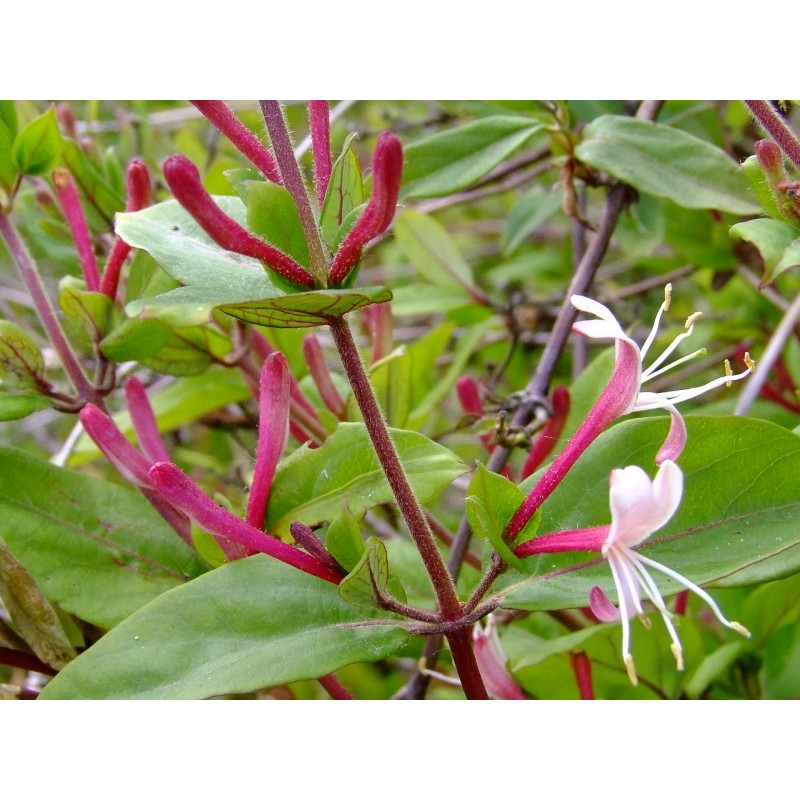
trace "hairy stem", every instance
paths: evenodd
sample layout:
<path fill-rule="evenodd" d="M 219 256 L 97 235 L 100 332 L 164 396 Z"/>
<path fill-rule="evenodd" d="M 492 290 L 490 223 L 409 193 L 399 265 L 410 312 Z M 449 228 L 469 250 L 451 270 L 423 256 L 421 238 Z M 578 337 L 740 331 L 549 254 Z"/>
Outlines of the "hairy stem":
<path fill-rule="evenodd" d="M 745 103 L 750 111 L 760 124 L 766 130 L 796 167 L 800 169 L 800 140 L 795 132 L 773 106 L 770 102 L 757 100 L 746 100 Z"/>
<path fill-rule="evenodd" d="M 66 337 L 43 285 L 36 265 L 12 222 L 4 212 L 0 209 L 0 232 L 27 288 L 43 326 L 61 361 L 66 374 L 80 397 L 84 400 L 102 404 L 102 400 L 84 373 L 72 348 Z"/>
<path fill-rule="evenodd" d="M 439 552 L 425 515 L 414 494 L 389 434 L 384 418 L 365 371 L 348 323 L 342 317 L 329 320 L 330 329 L 348 379 L 364 419 L 365 425 L 379 460 L 430 578 L 443 619 L 453 622 L 462 616 L 461 605 L 452 579 Z M 482 699 L 487 696 L 475 659 L 468 631 L 453 631 L 448 637 L 455 663 L 467 697 L 471 699 Z"/>
<path fill-rule="evenodd" d="M 279 169 L 285 186 L 292 196 L 296 204 L 304 234 L 308 244 L 310 259 L 309 269 L 321 286 L 327 286 L 328 270 L 328 262 L 307 192 L 291 142 L 285 119 L 279 101 L 261 100 L 260 104 L 266 123 Z"/>

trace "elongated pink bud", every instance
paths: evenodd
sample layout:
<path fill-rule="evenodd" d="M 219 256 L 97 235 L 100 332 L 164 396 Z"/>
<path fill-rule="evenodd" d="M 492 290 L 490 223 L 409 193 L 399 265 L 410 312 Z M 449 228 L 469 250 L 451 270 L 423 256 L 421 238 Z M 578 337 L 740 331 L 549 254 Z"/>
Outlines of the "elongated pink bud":
<path fill-rule="evenodd" d="M 124 388 L 128 408 L 140 447 L 145 456 L 153 463 L 161 461 L 171 461 L 170 456 L 161 438 L 157 425 L 157 421 L 145 389 L 141 382 L 134 377 L 130 377 L 125 381 Z"/>
<path fill-rule="evenodd" d="M 334 258 L 331 269 L 330 280 L 333 285 L 340 283 L 360 259 L 363 246 L 386 230 L 394 217 L 401 184 L 403 160 L 402 144 L 392 133 L 384 132 L 379 136 L 373 158 L 373 193 L 362 215 L 341 245 Z"/>
<path fill-rule="evenodd" d="M 313 555 L 322 563 L 326 565 L 333 571 L 340 574 L 343 579 L 348 573 L 327 550 L 311 528 L 304 524 L 299 522 L 293 522 L 290 526 L 290 532 L 295 541 L 308 552 Z"/>
<path fill-rule="evenodd" d="M 488 616 L 485 629 L 478 622 L 473 629 L 474 652 L 476 661 L 488 693 L 492 698 L 500 700 L 523 700 L 527 698 L 508 671 L 506 665 L 507 660 L 501 646 L 492 615 Z"/>
<path fill-rule="evenodd" d="M 328 101 L 308 101 L 308 108 L 315 178 L 315 185 L 318 202 L 321 209 L 326 194 L 332 169 L 330 137 L 330 118 Z"/>
<path fill-rule="evenodd" d="M 56 192 L 61 203 L 65 218 L 70 228 L 80 260 L 82 270 L 88 291 L 97 292 L 100 288 L 100 277 L 88 227 L 74 182 L 69 172 L 62 168 L 56 168 L 53 175 Z"/>
<path fill-rule="evenodd" d="M 271 486 L 277 466 L 287 444 L 289 429 L 290 386 L 288 362 L 282 353 L 277 352 L 268 356 L 262 368 L 259 387 L 259 417 L 258 440 L 253 481 L 251 486 L 246 516 L 246 522 L 256 528 L 263 528 L 265 515 Z"/>
<path fill-rule="evenodd" d="M 304 337 L 303 344 L 303 352 L 311 375 L 323 401 L 330 411 L 340 419 L 344 419 L 346 412 L 346 405 L 338 390 L 334 384 L 318 338 L 315 334 L 311 333 Z"/>
<path fill-rule="evenodd" d="M 217 100 L 202 101 L 193 99 L 192 104 L 222 133 L 233 143 L 236 148 L 258 168 L 267 179 L 279 185 L 283 184 L 275 159 L 270 151 L 247 127 L 242 124 L 231 110 L 223 101 Z"/>
<path fill-rule="evenodd" d="M 593 688 L 591 662 L 585 651 L 579 651 L 570 653 L 570 662 L 577 682 L 580 698 L 583 700 L 595 700 Z"/>
<path fill-rule="evenodd" d="M 372 363 L 377 362 L 391 352 L 393 344 L 393 323 L 390 303 L 378 303 L 365 307 L 362 311 L 362 317 L 364 321 L 372 343 Z"/>
<path fill-rule="evenodd" d="M 563 386 L 559 386 L 554 389 L 552 396 L 552 414 L 539 433 L 523 465 L 520 476 L 522 481 L 535 472 L 551 453 L 557 443 L 566 422 L 570 407 L 570 398 L 568 389 Z"/>
<path fill-rule="evenodd" d="M 780 148 L 774 141 L 768 139 L 757 141 L 754 145 L 754 150 L 760 165 L 764 173 L 769 179 L 770 184 L 774 184 L 782 180 L 786 177 L 783 155 Z"/>
<path fill-rule="evenodd" d="M 335 584 L 342 579 L 312 556 L 264 533 L 216 504 L 200 488 L 195 482 L 171 463 L 157 463 L 150 469 L 149 476 L 154 487 L 171 502 L 185 512 L 199 525 L 217 536 L 221 544 L 226 538 L 230 543 L 240 545 L 250 553 L 264 553 L 305 572 Z"/>
<path fill-rule="evenodd" d="M 149 477 L 150 462 L 122 433 L 110 417 L 93 404 L 87 404 L 79 413 L 79 418 L 85 430 L 108 460 L 127 481 L 138 486 L 151 504 L 173 528 L 189 545 L 193 547 L 189 518 L 169 503 L 152 487 Z"/>
<path fill-rule="evenodd" d="M 260 260 L 276 272 L 296 284 L 310 288 L 315 286 L 314 277 L 290 257 L 253 235 L 222 211 L 204 188 L 197 167 L 183 155 L 174 155 L 165 160 L 163 169 L 166 180 L 175 197 L 210 237 L 224 249 Z"/>
<path fill-rule="evenodd" d="M 152 188 L 150 175 L 147 167 L 141 160 L 134 159 L 129 163 L 126 175 L 127 198 L 126 203 L 126 211 L 131 212 L 138 211 L 150 205 L 152 201 Z M 130 246 L 117 235 L 113 245 L 103 272 L 99 290 L 113 301 L 116 296 L 121 270 L 124 262 L 131 250 Z"/>
<path fill-rule="evenodd" d="M 150 487 L 148 472 L 151 464 L 122 433 L 110 417 L 93 404 L 87 404 L 79 413 L 79 418 L 85 430 L 103 454 L 126 480 L 141 487 Z"/>

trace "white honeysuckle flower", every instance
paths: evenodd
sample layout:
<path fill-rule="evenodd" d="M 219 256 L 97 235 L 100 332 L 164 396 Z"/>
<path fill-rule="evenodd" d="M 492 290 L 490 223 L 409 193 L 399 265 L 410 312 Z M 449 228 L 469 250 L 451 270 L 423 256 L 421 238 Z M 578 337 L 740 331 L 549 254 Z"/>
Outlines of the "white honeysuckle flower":
<path fill-rule="evenodd" d="M 645 471 L 636 465 L 613 470 L 610 479 L 610 493 L 611 525 L 556 533 L 534 538 L 516 549 L 517 556 L 580 550 L 600 551 L 609 563 L 617 593 L 619 608 L 615 607 L 598 586 L 590 591 L 590 605 L 596 616 L 603 621 L 622 621 L 622 655 L 630 679 L 635 686 L 637 677 L 630 649 L 630 620 L 635 614 L 649 627 L 642 605 L 642 595 L 650 600 L 660 613 L 672 640 L 672 650 L 679 670 L 684 669 L 682 648 L 669 610 L 648 569 L 660 571 L 704 600 L 722 624 L 749 637 L 749 632 L 738 623 L 727 620 L 709 594 L 677 572 L 643 555 L 635 549 L 672 518 L 681 502 L 683 490 L 683 473 L 673 461 L 666 460 L 661 463 L 655 479 L 651 480 Z"/>
<path fill-rule="evenodd" d="M 636 354 L 636 361 L 629 359 L 631 366 L 626 375 L 619 374 L 614 378 L 627 384 L 619 390 L 632 394 L 633 398 L 623 414 L 664 408 L 670 412 L 672 422 L 669 434 L 656 459 L 656 463 L 677 458 L 686 442 L 686 425 L 674 404 L 691 399 L 724 384 L 730 386 L 732 381 L 741 380 L 754 370 L 755 364 L 748 354 L 744 354 L 748 369 L 733 375 L 729 362 L 725 361 L 726 374 L 699 387 L 658 392 L 642 391 L 642 386 L 648 381 L 692 359 L 705 355 L 705 349 L 699 349 L 688 355 L 666 363 L 678 346 L 693 333 L 695 321 L 701 316 L 700 312 L 693 313 L 685 322 L 685 331 L 676 337 L 658 358 L 645 369 L 644 361 L 657 335 L 659 325 L 664 312 L 669 308 L 671 296 L 671 283 L 665 287 L 665 298 L 658 311 L 652 329 L 641 347 L 625 333 L 615 316 L 606 306 L 585 296 L 575 295 L 571 296 L 571 304 L 578 310 L 598 318 L 594 320 L 582 320 L 574 323 L 573 330 L 590 338 L 613 339 L 617 341 L 617 358 L 620 359 L 621 348 L 625 348 Z M 630 392 L 629 382 L 635 382 L 637 388 L 634 394 Z"/>

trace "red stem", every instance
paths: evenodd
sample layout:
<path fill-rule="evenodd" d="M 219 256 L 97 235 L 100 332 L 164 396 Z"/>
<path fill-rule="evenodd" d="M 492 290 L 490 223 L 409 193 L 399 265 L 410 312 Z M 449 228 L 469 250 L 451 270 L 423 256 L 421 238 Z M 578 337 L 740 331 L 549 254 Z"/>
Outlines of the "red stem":
<path fill-rule="evenodd" d="M 291 142 L 289 133 L 280 103 L 273 100 L 262 100 L 260 103 L 282 178 L 287 189 L 294 199 L 308 246 L 310 258 L 309 269 L 320 284 L 326 287 L 328 279 L 328 261 L 316 221 L 310 204 L 308 195 Z"/>
<path fill-rule="evenodd" d="M 333 673 L 319 678 L 318 681 L 323 688 L 328 692 L 332 699 L 337 700 L 355 700 L 355 698 Z"/>
<path fill-rule="evenodd" d="M 773 106 L 770 102 L 758 100 L 746 100 L 745 103 L 753 115 L 779 146 L 796 167 L 800 170 L 800 140 L 795 132 Z"/>
<path fill-rule="evenodd" d="M 233 143 L 236 148 L 258 168 L 267 179 L 279 185 L 283 184 L 275 159 L 267 147 L 247 128 L 242 124 L 231 110 L 222 100 L 210 100 L 206 101 L 192 100 L 192 104 L 222 133 Z"/>
<path fill-rule="evenodd" d="M 318 202 L 321 210 L 325 198 L 332 170 L 329 105 L 327 101 L 309 101 L 308 108 L 315 178 L 315 185 Z"/>
<path fill-rule="evenodd" d="M 71 382 L 81 398 L 87 401 L 93 400 L 102 405 L 102 397 L 85 375 L 65 335 L 43 286 L 36 265 L 10 219 L 0 209 L 0 234 L 5 240 L 11 255 L 27 288 L 42 324 L 49 338 L 60 358 L 64 369 Z"/>

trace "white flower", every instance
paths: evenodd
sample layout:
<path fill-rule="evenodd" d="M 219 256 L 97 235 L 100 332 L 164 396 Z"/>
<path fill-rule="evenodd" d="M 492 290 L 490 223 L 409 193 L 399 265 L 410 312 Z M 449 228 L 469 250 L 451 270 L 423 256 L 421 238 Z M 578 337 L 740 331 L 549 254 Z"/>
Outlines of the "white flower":
<path fill-rule="evenodd" d="M 686 440 L 685 424 L 674 404 L 691 399 L 724 384 L 730 386 L 732 381 L 744 378 L 754 370 L 755 364 L 746 353 L 745 358 L 748 368 L 743 373 L 733 374 L 729 362 L 725 361 L 726 374 L 699 387 L 658 392 L 642 391 L 642 386 L 648 381 L 692 359 L 705 354 L 705 350 L 701 349 L 669 363 L 665 363 L 680 344 L 692 334 L 695 322 L 701 316 L 700 312 L 693 313 L 685 323 L 685 332 L 677 336 L 661 355 L 644 369 L 644 361 L 656 337 L 663 312 L 669 308 L 671 295 L 671 283 L 665 287 L 665 299 L 658 311 L 653 327 L 641 348 L 626 334 L 613 314 L 607 307 L 587 297 L 574 295 L 570 298 L 574 308 L 599 318 L 595 320 L 584 320 L 574 323 L 573 330 L 591 338 L 611 338 L 616 340 L 618 362 L 622 356 L 621 348 L 625 348 L 631 354 L 635 354 L 638 367 L 627 370 L 626 383 L 635 381 L 637 389 L 624 413 L 664 408 L 670 412 L 672 421 L 670 432 L 656 459 L 658 464 L 667 459 L 674 460 L 681 452 Z"/>
<path fill-rule="evenodd" d="M 653 482 L 641 468 L 632 466 L 611 471 L 610 503 L 612 522 L 601 551 L 609 564 L 617 590 L 619 609 L 614 607 L 599 588 L 595 587 L 590 594 L 591 607 L 598 618 L 607 621 L 622 619 L 622 647 L 623 657 L 631 682 L 637 683 L 636 671 L 630 651 L 630 618 L 635 614 L 645 621 L 641 598 L 643 593 L 660 612 L 672 640 L 672 650 L 679 670 L 683 669 L 682 648 L 669 611 L 647 567 L 660 571 L 705 600 L 721 623 L 749 637 L 749 632 L 738 623 L 728 621 L 708 593 L 678 573 L 650 559 L 633 549 L 670 520 L 680 504 L 683 488 L 683 473 L 674 462 L 666 460 L 661 465 Z"/>

